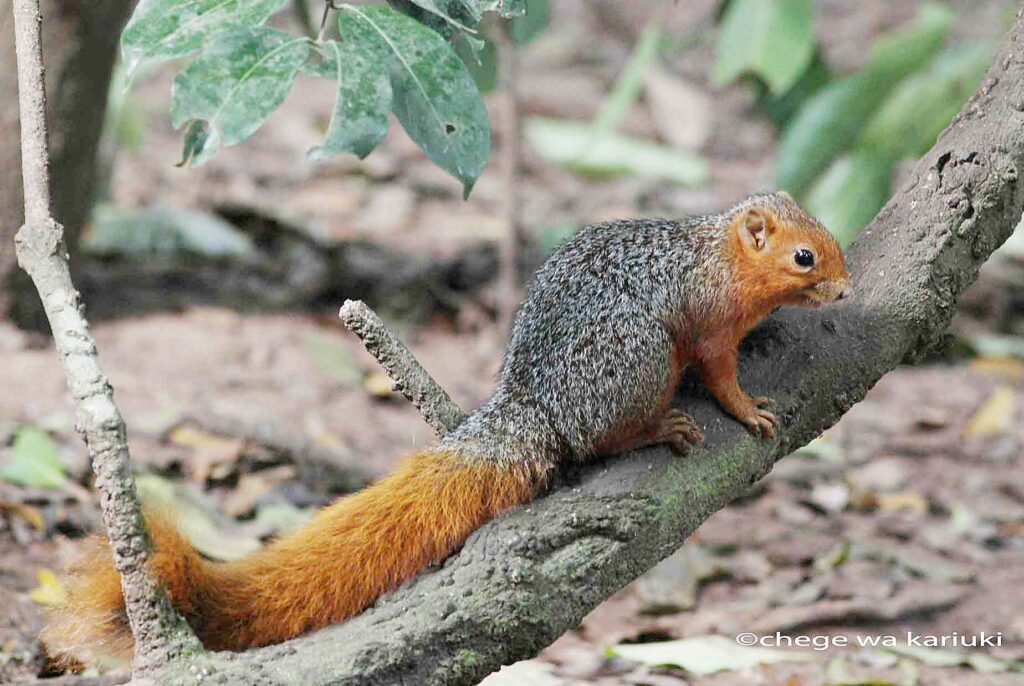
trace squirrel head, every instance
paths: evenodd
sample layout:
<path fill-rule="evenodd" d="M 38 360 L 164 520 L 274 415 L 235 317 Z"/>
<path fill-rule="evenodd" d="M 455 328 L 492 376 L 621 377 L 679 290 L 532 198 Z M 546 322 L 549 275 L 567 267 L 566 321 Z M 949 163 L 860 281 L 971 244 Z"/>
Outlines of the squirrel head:
<path fill-rule="evenodd" d="M 842 252 L 836 240 L 821 223 L 801 208 L 786 192 L 754 196 L 736 207 L 729 223 L 734 253 L 743 272 L 741 280 L 754 285 L 769 299 L 778 303 L 815 307 L 849 297 L 853 292 Z"/>

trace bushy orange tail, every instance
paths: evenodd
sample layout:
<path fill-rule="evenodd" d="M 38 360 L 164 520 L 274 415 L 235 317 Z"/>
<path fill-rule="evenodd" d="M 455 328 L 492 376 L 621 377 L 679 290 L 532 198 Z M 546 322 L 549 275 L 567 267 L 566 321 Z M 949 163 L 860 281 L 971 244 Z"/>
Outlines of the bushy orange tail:
<path fill-rule="evenodd" d="M 427 451 L 409 456 L 395 472 L 359 493 L 345 497 L 318 513 L 309 523 L 263 549 L 237 562 L 216 563 L 203 560 L 165 518 L 149 516 L 149 526 L 155 545 L 150 567 L 207 648 L 236 650 L 278 642 L 349 617 L 430 564 L 442 560 L 476 528 L 502 510 L 532 498 L 542 478 L 535 467 L 526 463 L 509 466 L 482 461 L 468 463 L 448 453 Z M 43 636 L 57 651 L 86 656 L 131 648 L 119 579 L 106 546 L 95 546 L 72 571 L 68 599 Z"/>

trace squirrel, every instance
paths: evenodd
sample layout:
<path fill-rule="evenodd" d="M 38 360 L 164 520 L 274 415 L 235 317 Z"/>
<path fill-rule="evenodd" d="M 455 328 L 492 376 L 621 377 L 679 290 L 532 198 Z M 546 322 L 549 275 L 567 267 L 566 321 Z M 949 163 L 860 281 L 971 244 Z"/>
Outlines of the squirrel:
<path fill-rule="evenodd" d="M 785 192 L 755 194 L 723 213 L 686 220 L 625 220 L 588 226 L 566 241 L 539 269 L 516 316 L 495 391 L 488 400 L 432 445 L 406 458 L 395 471 L 364 490 L 342 498 L 320 511 L 310 522 L 243 559 L 231 562 L 206 561 L 190 546 L 167 517 L 146 514 L 154 545 L 149 569 L 208 650 L 237 650 L 279 642 L 353 616 L 431 564 L 442 562 L 477 528 L 506 509 L 533 499 L 558 464 L 665 443 L 679 454 L 704 437 L 690 414 L 668 406 L 685 367 L 695 366 L 703 383 L 724 410 L 757 436 L 772 438 L 778 423 L 765 397 L 751 397 L 737 385 L 737 345 L 758 322 L 781 305 L 817 306 L 846 298 L 852 291 L 841 248 L 831 234 Z M 66 655 L 126 652 L 131 646 L 119 578 L 105 543 L 96 543 L 72 572 L 67 585 L 68 599 L 43 633 L 47 644 Z"/>

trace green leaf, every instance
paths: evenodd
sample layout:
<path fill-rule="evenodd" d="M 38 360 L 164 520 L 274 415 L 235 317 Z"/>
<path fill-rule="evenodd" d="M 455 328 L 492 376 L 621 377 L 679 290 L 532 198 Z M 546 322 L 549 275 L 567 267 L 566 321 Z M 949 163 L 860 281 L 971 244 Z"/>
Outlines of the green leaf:
<path fill-rule="evenodd" d="M 824 683 L 830 686 L 917 686 L 919 680 L 918 671 L 911 662 L 904 660 L 899 661 L 900 670 L 904 677 L 898 681 L 887 678 L 872 676 L 872 670 L 861 664 L 854 664 L 846 654 L 841 654 L 829 660 L 825 672 L 825 678 Z"/>
<path fill-rule="evenodd" d="M 953 15 L 949 10 L 935 5 L 922 6 L 915 24 L 901 32 L 880 38 L 875 44 L 868 62 L 862 70 L 824 88 L 807 103 L 788 125 L 780 143 L 777 166 L 777 186 L 801 197 L 820 173 L 837 157 L 852 146 L 864 125 L 896 84 L 928 62 L 937 52 L 953 22 Z"/>
<path fill-rule="evenodd" d="M 806 455 L 814 457 L 830 462 L 837 463 L 841 463 L 844 459 L 845 454 L 842 447 L 838 443 L 831 440 L 824 435 L 817 437 L 804 446 L 796 450 L 794 454 Z"/>
<path fill-rule="evenodd" d="M 182 167 L 192 164 L 195 159 L 203 154 L 204 149 L 215 150 L 219 143 L 211 141 L 211 130 L 208 122 L 204 120 L 191 120 L 186 126 L 182 138 L 182 158 L 175 166 Z M 195 164 L 200 163 L 196 160 Z"/>
<path fill-rule="evenodd" d="M 820 50 L 816 50 L 809 65 L 794 85 L 780 95 L 773 95 L 765 84 L 761 84 L 758 94 L 759 103 L 779 130 L 783 130 L 802 107 L 817 93 L 832 81 L 833 75 Z"/>
<path fill-rule="evenodd" d="M 657 22 L 652 20 L 647 25 L 625 68 L 617 79 L 612 89 L 594 120 L 593 126 L 595 130 L 611 132 L 629 114 L 643 86 L 644 76 L 657 54 L 662 34 L 661 29 Z"/>
<path fill-rule="evenodd" d="M 317 508 L 310 508 L 300 509 L 288 502 L 278 502 L 260 506 L 254 521 L 260 525 L 269 529 L 276 534 L 287 532 L 295 529 L 309 521 L 317 513 Z"/>
<path fill-rule="evenodd" d="M 852 154 L 838 159 L 810 190 L 805 201 L 807 209 L 823 223 L 844 247 L 849 245 L 864 226 L 870 222 L 887 201 L 891 193 L 891 162 L 887 158 L 877 156 L 868 150 L 859 150 Z"/>
<path fill-rule="evenodd" d="M 171 257 L 186 254 L 217 258 L 247 259 L 256 253 L 251 239 L 230 223 L 216 215 L 201 211 L 164 205 L 132 209 L 123 209 L 105 204 L 97 207 L 94 211 L 87 230 L 82 238 L 82 248 L 90 254 L 139 258 L 152 257 Z"/>
<path fill-rule="evenodd" d="M 642 177 L 667 179 L 685 185 L 698 185 L 705 182 L 708 174 L 706 164 L 701 157 L 676 151 L 649 141 L 596 130 L 586 123 L 538 118 L 532 118 L 526 122 L 525 133 L 534 149 L 551 161 L 582 172 L 597 174 L 634 174 Z"/>
<path fill-rule="evenodd" d="M 527 0 L 525 14 L 511 19 L 509 26 L 509 35 L 516 44 L 523 45 L 535 40 L 547 25 L 549 18 L 549 0 Z"/>
<path fill-rule="evenodd" d="M 486 12 L 494 11 L 504 18 L 510 18 L 522 16 L 527 12 L 527 8 L 528 0 L 457 0 L 466 7 L 479 18 Z"/>
<path fill-rule="evenodd" d="M 763 664 L 803 661 L 813 661 L 817 659 L 813 653 L 789 650 L 780 650 L 745 646 L 726 636 L 708 635 L 670 641 L 639 644 L 621 644 L 610 647 L 609 652 L 614 655 L 653 666 L 677 666 L 694 675 L 706 675 L 724 671 L 747 669 Z"/>
<path fill-rule="evenodd" d="M 897 86 L 869 121 L 860 135 L 859 146 L 872 148 L 878 155 L 886 155 L 895 160 L 922 155 L 931 148 L 938 136 L 974 91 L 991 62 L 996 46 L 990 42 L 949 48 L 927 68 L 909 77 Z"/>
<path fill-rule="evenodd" d="M 475 32 L 482 15 L 474 3 L 463 0 L 427 0 L 426 4 L 431 5 L 433 9 L 428 9 L 425 4 L 412 0 L 386 0 L 392 8 L 418 21 L 443 36 L 446 40 L 453 41 L 460 36 L 467 36 Z"/>
<path fill-rule="evenodd" d="M 334 68 L 334 75 L 338 84 L 338 94 L 324 142 L 318 147 L 311 150 L 309 154 L 312 159 L 323 159 L 332 155 L 351 152 L 362 158 L 369 154 L 386 134 L 389 124 L 388 118 L 392 101 L 392 90 L 387 72 L 371 53 L 362 52 L 351 43 L 340 43 L 336 41 L 327 41 L 324 45 L 324 52 L 331 58 L 325 61 Z"/>
<path fill-rule="evenodd" d="M 497 11 L 503 18 L 513 18 L 523 16 L 527 13 L 529 0 L 500 0 L 497 4 Z"/>
<path fill-rule="evenodd" d="M 579 227 L 572 224 L 563 224 L 561 225 L 554 225 L 542 226 L 539 233 L 539 247 L 543 256 L 550 256 L 561 244 L 575 233 Z"/>
<path fill-rule="evenodd" d="M 275 29 L 263 28 L 236 29 L 222 34 L 207 44 L 196 59 L 177 75 L 173 83 L 171 101 L 171 121 L 176 129 L 195 120 L 203 120 L 209 124 L 209 132 L 201 148 L 196 149 L 194 140 L 188 148 L 190 166 L 197 166 L 207 160 L 221 144 L 229 146 L 239 143 L 255 132 L 284 99 L 299 69 L 309 56 L 309 41 Z"/>
<path fill-rule="evenodd" d="M 733 0 L 726 10 L 719 38 L 716 59 L 712 72 L 712 82 L 721 87 L 748 73 L 756 74 L 767 84 L 772 93 L 778 95 L 793 86 L 810 63 L 814 50 L 812 0 Z"/>
<path fill-rule="evenodd" d="M 224 30 L 261 25 L 271 15 L 283 6 L 287 0 L 141 0 L 121 35 L 122 60 L 129 80 L 143 63 L 182 57 L 198 50 L 209 37 Z"/>
<path fill-rule="evenodd" d="M 0 477 L 11 483 L 47 489 L 54 489 L 63 486 L 67 479 L 65 469 L 59 460 L 57 447 L 47 433 L 33 426 L 25 426 L 17 434 L 14 440 L 12 451 L 12 459 L 0 469 Z"/>
<path fill-rule="evenodd" d="M 992 673 L 1005 672 L 1011 669 L 1019 669 L 1023 665 L 1018 661 L 1002 660 L 990 657 L 984 653 L 972 651 L 966 653 L 937 647 L 916 645 L 885 646 L 885 651 L 909 657 L 930 666 L 937 667 L 947 667 L 966 666 L 982 673 Z"/>
<path fill-rule="evenodd" d="M 467 196 L 486 164 L 490 146 L 490 125 L 482 99 L 469 71 L 450 45 L 439 34 L 413 19 L 384 6 L 362 6 L 342 5 L 338 20 L 340 35 L 356 49 L 379 56 L 389 71 L 393 93 L 393 111 L 410 136 L 436 164 L 456 177 L 462 184 Z"/>
<path fill-rule="evenodd" d="M 1024 360 L 1024 338 L 1014 335 L 1003 335 L 979 332 L 967 335 L 965 341 L 976 356 L 984 358 L 1001 359 L 1017 359 Z"/>

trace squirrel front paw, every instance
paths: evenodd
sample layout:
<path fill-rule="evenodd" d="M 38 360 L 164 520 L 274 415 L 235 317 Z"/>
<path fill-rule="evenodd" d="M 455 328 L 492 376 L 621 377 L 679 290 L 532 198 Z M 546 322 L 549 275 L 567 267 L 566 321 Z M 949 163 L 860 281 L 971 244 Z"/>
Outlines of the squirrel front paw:
<path fill-rule="evenodd" d="M 764 396 L 759 396 L 751 399 L 751 406 L 748 412 L 739 418 L 751 434 L 760 437 L 774 438 L 775 430 L 779 423 L 774 414 L 761 406 L 773 403 L 772 399 Z"/>

